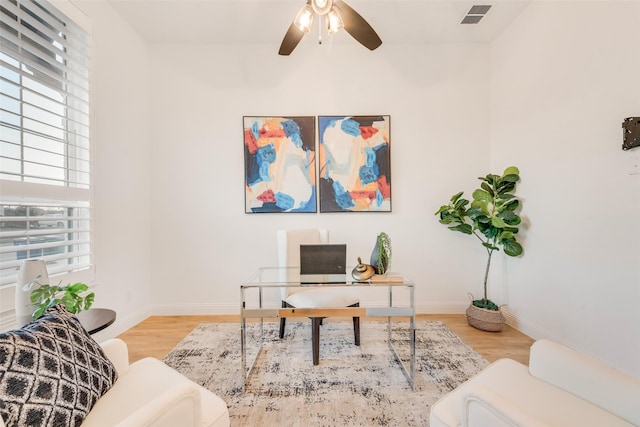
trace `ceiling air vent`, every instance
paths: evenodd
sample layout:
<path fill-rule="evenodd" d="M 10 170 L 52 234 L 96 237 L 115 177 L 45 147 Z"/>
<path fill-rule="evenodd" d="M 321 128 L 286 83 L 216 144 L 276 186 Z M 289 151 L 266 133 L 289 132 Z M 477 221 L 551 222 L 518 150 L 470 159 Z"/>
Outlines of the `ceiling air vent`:
<path fill-rule="evenodd" d="M 491 5 L 473 5 L 462 20 L 460 24 L 475 24 L 479 23 L 482 18 L 484 17 L 491 7 Z"/>

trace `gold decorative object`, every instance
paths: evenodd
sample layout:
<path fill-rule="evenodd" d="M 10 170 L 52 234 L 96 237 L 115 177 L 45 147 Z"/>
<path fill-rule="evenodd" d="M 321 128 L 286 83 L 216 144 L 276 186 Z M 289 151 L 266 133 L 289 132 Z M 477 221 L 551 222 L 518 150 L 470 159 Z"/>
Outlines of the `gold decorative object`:
<path fill-rule="evenodd" d="M 375 270 L 373 266 L 367 264 L 363 264 L 360 257 L 358 257 L 358 265 L 354 268 L 352 272 L 352 276 L 355 280 L 360 281 L 364 281 L 369 279 L 375 274 Z"/>

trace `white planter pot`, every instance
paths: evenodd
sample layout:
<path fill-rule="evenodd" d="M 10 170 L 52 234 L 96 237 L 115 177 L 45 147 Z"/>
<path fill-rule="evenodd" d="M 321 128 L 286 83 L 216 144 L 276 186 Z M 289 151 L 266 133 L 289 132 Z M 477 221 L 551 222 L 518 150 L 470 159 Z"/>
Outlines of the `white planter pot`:
<path fill-rule="evenodd" d="M 26 284 L 39 276 L 41 277 L 37 280 L 41 284 L 49 284 L 49 278 L 45 262 L 39 259 L 30 259 L 24 261 L 19 270 L 18 279 L 15 290 L 15 311 L 17 327 L 19 328 L 31 322 L 34 308 L 31 304 L 29 296 L 34 287 L 26 291 L 23 289 Z"/>

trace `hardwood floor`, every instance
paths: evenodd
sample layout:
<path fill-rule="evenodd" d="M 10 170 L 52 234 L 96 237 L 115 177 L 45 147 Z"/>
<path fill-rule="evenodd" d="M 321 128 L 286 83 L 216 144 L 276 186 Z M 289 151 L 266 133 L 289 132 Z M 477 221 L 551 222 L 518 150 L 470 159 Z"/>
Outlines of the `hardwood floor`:
<path fill-rule="evenodd" d="M 131 362 L 150 356 L 161 359 L 200 323 L 208 323 L 239 322 L 239 316 L 210 316 L 199 315 L 195 316 L 151 316 L 119 336 L 129 346 L 129 356 Z M 486 332 L 480 331 L 468 325 L 464 314 L 436 315 L 417 315 L 417 320 L 441 321 L 488 360 L 492 362 L 498 359 L 508 357 L 528 365 L 529 350 L 534 340 L 507 325 L 502 332 Z"/>

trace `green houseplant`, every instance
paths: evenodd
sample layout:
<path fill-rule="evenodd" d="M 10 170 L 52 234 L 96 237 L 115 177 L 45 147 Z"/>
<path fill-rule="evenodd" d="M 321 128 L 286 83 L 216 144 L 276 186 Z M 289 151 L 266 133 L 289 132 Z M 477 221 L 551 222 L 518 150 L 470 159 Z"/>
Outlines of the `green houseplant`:
<path fill-rule="evenodd" d="M 64 304 L 69 312 L 76 314 L 84 310 L 88 310 L 94 302 L 95 296 L 94 292 L 86 293 L 90 287 L 84 283 L 80 282 L 64 286 L 44 284 L 39 284 L 40 276 L 39 276 L 24 285 L 23 291 L 29 291 L 33 285 L 38 285 L 31 291 L 30 300 L 34 307 L 34 311 L 32 317 L 34 320 L 38 318 L 48 309 L 58 304 Z"/>
<path fill-rule="evenodd" d="M 513 257 L 523 254 L 523 248 L 516 238 L 521 223 L 521 219 L 517 212 L 520 206 L 520 202 L 514 195 L 517 183 L 520 179 L 520 174 L 517 167 L 511 166 L 506 169 L 501 176 L 490 174 L 484 177 L 478 177 L 482 182 L 479 188 L 473 192 L 471 202 L 463 197 L 463 192 L 454 194 L 447 205 L 441 206 L 435 214 L 440 216 L 440 223 L 447 225 L 450 230 L 474 236 L 479 240 L 486 251 L 488 257 L 484 277 L 483 288 L 484 292 L 483 299 L 472 300 L 472 305 L 484 310 L 499 311 L 499 307 L 487 297 L 487 282 L 493 253 L 502 247 L 506 255 Z"/>
<path fill-rule="evenodd" d="M 388 270 L 390 266 L 392 254 L 391 239 L 384 231 L 378 234 L 376 239 L 376 243 L 372 252 L 370 260 L 370 264 L 375 268 L 377 274 L 385 274 Z"/>

